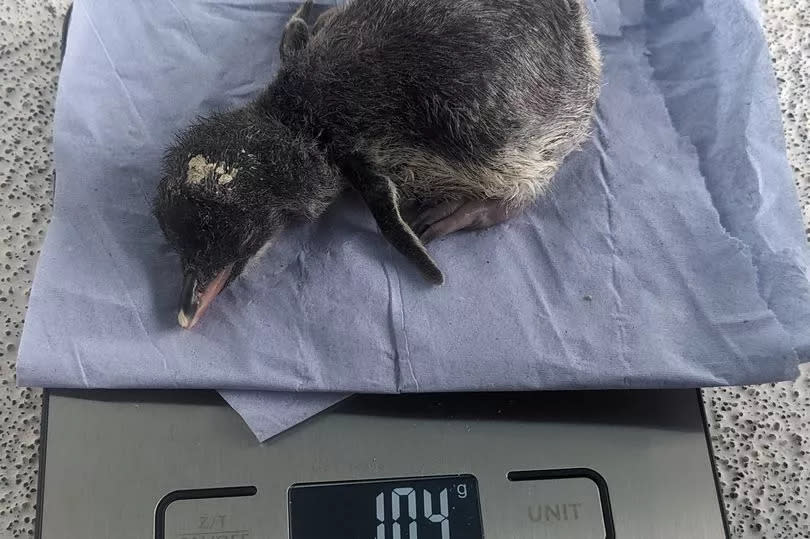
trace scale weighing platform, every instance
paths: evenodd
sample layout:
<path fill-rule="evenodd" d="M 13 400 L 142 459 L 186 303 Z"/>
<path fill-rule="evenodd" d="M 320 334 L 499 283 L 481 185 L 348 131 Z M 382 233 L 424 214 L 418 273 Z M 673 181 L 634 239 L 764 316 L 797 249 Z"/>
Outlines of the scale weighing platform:
<path fill-rule="evenodd" d="M 296 539 L 711 539 L 728 537 L 699 390 L 686 390 L 447 394 L 354 397 L 260 445 L 236 413 L 214 391 L 95 391 L 45 391 L 36 536 L 41 539 Z M 63 24 L 62 55 L 70 20 L 70 8 Z"/>
<path fill-rule="evenodd" d="M 376 396 L 356 396 L 260 445 L 238 415 L 213 391 L 47 391 L 44 415 L 37 537 L 45 539 L 486 539 L 727 538 L 698 390 L 660 390 Z"/>

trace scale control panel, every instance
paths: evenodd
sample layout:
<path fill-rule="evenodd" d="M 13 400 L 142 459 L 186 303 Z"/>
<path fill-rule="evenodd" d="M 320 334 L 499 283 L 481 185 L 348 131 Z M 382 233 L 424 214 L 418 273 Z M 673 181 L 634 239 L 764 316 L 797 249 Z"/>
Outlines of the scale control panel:
<path fill-rule="evenodd" d="M 193 393 L 181 402 L 176 392 L 148 396 L 135 391 L 102 395 L 49 394 L 37 539 L 472 539 L 632 539 L 669 538 L 722 539 L 726 536 L 697 392 L 689 390 L 645 392 L 578 392 L 507 394 L 357 396 L 260 445 L 240 419 L 215 393 Z"/>
<path fill-rule="evenodd" d="M 286 527 L 290 539 L 484 539 L 482 503 L 492 507 L 497 519 L 508 522 L 512 532 L 511 539 L 613 539 L 615 535 L 607 485 L 598 472 L 585 468 L 510 472 L 503 479 L 510 483 L 509 500 L 487 499 L 474 475 L 466 474 L 293 484 L 287 490 L 287 522 L 279 522 L 279 528 Z M 169 493 L 158 502 L 155 511 L 155 539 L 258 539 L 266 536 L 251 524 L 262 507 L 263 499 L 260 492 L 253 486 L 181 490 Z"/>

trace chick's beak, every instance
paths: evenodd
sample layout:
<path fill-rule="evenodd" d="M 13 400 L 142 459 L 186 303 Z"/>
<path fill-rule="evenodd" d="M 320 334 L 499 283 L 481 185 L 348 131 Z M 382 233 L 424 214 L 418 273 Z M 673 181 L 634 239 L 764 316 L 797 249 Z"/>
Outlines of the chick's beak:
<path fill-rule="evenodd" d="M 180 301 L 180 307 L 177 319 L 181 327 L 189 329 L 197 323 L 212 301 L 227 284 L 234 265 L 230 264 L 220 271 L 204 289 L 200 290 L 196 276 L 192 272 L 187 272 L 184 277 Z"/>

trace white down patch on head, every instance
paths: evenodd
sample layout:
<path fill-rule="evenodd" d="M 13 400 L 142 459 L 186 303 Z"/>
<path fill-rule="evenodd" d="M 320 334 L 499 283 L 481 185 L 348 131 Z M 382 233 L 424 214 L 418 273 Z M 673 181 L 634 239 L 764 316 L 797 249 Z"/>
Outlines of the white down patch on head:
<path fill-rule="evenodd" d="M 199 154 L 190 158 L 188 162 L 187 179 L 187 183 L 193 184 L 197 184 L 210 177 L 214 176 L 218 184 L 225 185 L 233 181 L 236 177 L 239 169 L 235 167 L 228 167 L 222 162 L 208 161 L 203 155 Z"/>

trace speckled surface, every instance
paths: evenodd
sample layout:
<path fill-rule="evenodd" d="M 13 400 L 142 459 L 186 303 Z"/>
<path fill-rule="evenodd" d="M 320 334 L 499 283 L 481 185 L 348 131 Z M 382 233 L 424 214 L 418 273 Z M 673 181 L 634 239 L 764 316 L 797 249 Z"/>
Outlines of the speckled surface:
<path fill-rule="evenodd" d="M 15 388 L 14 362 L 37 252 L 43 238 L 50 210 L 51 139 L 50 126 L 57 73 L 59 17 L 67 7 L 61 2 L 27 2 L 23 0 L 0 0 L 0 317 L 4 323 L 0 338 L 0 537 L 27 537 L 32 535 L 35 506 L 41 393 L 37 390 Z"/>
<path fill-rule="evenodd" d="M 13 368 L 27 294 L 50 208 L 50 125 L 57 74 L 59 31 L 68 0 L 0 0 L 0 313 L 4 326 L 0 341 L 0 537 L 32 537 L 35 509 L 41 392 L 15 388 Z M 805 366 L 796 382 L 752 387 L 707 390 L 705 396 L 713 443 L 733 537 L 810 538 L 810 366 Z M 788 149 L 810 237 L 810 149 L 807 138 L 810 127 L 810 0 L 763 0 L 765 23 L 779 82 Z"/>
<path fill-rule="evenodd" d="M 805 364 L 796 382 L 737 388 L 710 389 L 704 392 L 713 443 L 728 514 L 732 537 L 797 538 L 810 538 L 810 364 Z M 779 84 L 788 155 L 801 201 L 807 234 L 810 241 L 810 97 L 810 0 L 766 0 L 761 2 L 768 41 Z"/>

